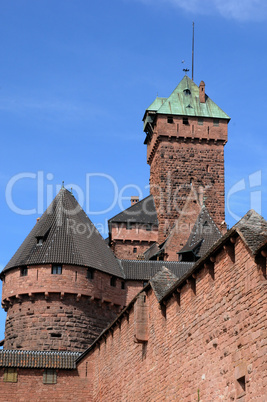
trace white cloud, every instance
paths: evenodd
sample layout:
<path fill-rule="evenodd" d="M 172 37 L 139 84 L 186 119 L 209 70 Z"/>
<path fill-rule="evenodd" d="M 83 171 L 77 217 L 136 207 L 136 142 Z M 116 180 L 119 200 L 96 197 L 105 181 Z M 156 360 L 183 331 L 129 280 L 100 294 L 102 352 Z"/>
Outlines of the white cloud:
<path fill-rule="evenodd" d="M 180 8 L 188 12 L 196 14 L 212 14 L 217 13 L 221 14 L 224 18 L 235 19 L 240 21 L 259 20 L 265 20 L 267 17 L 267 4 L 266 0 L 138 0 L 144 3 L 151 4 L 156 2 L 159 4 L 165 5 L 168 3 Z"/>

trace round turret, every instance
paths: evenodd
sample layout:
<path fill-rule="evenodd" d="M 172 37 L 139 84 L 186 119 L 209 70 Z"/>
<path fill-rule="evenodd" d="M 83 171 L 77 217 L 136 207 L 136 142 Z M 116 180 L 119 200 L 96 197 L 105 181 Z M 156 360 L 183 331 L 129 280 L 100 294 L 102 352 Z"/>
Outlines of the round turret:
<path fill-rule="evenodd" d="M 116 316 L 126 304 L 126 295 L 122 271 L 114 255 L 83 210 L 70 192 L 63 188 L 43 215 L 10 261 L 1 273 L 1 278 L 3 282 L 2 305 L 7 312 L 4 349 L 52 350 L 84 350 Z"/>

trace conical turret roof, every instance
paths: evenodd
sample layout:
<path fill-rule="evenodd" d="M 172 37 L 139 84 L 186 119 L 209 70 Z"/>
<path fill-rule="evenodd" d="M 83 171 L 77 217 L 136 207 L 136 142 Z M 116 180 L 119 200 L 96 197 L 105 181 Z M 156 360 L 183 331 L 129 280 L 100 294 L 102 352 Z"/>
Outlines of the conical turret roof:
<path fill-rule="evenodd" d="M 80 206 L 74 196 L 67 189 L 62 188 L 51 204 L 47 209 L 14 255 L 4 269 L 3 272 L 15 267 L 26 265 L 48 264 L 52 263 L 84 266 L 93 268 L 120 277 L 124 276 L 122 271 L 114 255 L 91 221 Z"/>

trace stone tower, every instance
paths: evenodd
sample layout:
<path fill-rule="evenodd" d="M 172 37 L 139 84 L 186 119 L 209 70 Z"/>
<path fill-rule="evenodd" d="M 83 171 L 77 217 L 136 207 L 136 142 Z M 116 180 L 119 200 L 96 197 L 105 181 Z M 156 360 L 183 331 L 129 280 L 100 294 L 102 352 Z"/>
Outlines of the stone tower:
<path fill-rule="evenodd" d="M 198 86 L 186 75 L 168 98 L 157 97 L 145 112 L 144 119 L 144 130 L 146 134 L 145 144 L 147 145 L 147 161 L 150 166 L 150 191 L 153 196 L 157 211 L 159 224 L 159 243 L 164 241 L 183 208 L 188 195 L 193 186 L 201 204 L 205 199 L 205 204 L 215 222 L 219 227 L 225 218 L 224 197 L 224 146 L 227 141 L 227 127 L 230 117 L 219 108 L 205 93 L 205 85 L 203 81 Z"/>
<path fill-rule="evenodd" d="M 52 203 L 39 220 L 13 257 L 1 273 L 1 278 L 3 282 L 2 305 L 7 312 L 4 349 L 41 350 L 64 350 L 81 351 L 87 348 L 90 344 L 115 317 L 126 304 L 126 291 L 122 271 L 114 255 L 71 193 L 67 190 L 62 188 Z"/>

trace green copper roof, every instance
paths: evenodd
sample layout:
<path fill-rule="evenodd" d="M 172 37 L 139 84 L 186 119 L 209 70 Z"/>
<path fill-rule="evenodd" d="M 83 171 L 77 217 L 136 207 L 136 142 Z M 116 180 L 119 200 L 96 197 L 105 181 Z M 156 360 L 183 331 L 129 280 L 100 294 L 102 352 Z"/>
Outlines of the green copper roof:
<path fill-rule="evenodd" d="M 155 111 L 159 114 L 176 115 L 188 116 L 207 117 L 212 118 L 225 119 L 230 120 L 230 117 L 220 108 L 206 95 L 206 99 L 205 103 L 201 103 L 199 99 L 199 88 L 189 77 L 185 75 L 184 77 L 172 93 L 168 98 L 161 98 L 157 97 L 153 103 L 149 107 L 146 111 Z"/>
<path fill-rule="evenodd" d="M 167 98 L 159 97 L 157 97 L 154 101 L 147 109 L 149 111 L 157 111 L 163 104 Z"/>

